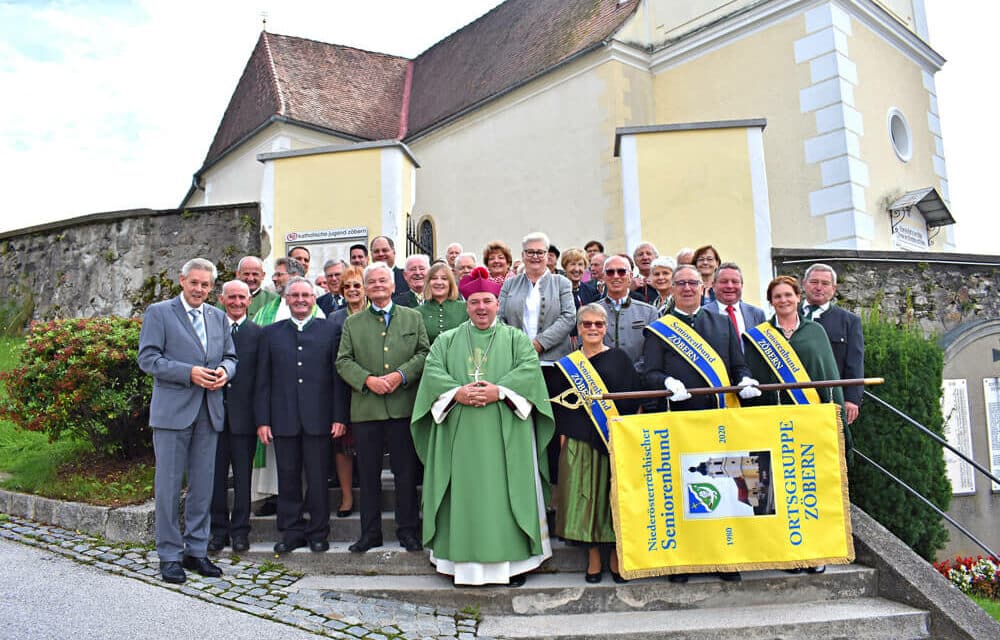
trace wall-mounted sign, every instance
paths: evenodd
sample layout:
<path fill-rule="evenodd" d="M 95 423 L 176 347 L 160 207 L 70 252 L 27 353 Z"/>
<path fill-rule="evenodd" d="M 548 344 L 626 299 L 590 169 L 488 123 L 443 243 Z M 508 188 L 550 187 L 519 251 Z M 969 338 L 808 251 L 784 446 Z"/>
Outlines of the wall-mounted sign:
<path fill-rule="evenodd" d="M 947 441 L 954 447 L 970 458 L 973 458 L 972 438 L 967 386 L 966 379 L 944 379 L 943 383 L 942 412 L 945 419 L 944 434 Z M 975 479 L 973 467 L 946 448 L 944 454 L 947 475 L 951 483 L 953 494 L 959 495 L 975 493 Z"/>
<path fill-rule="evenodd" d="M 333 241 L 356 240 L 366 241 L 368 233 L 367 227 L 352 227 L 339 229 L 304 231 L 295 231 L 287 233 L 285 237 L 286 244 L 292 243 L 303 244 L 307 244 Z"/>
<path fill-rule="evenodd" d="M 929 238 L 925 219 L 916 207 L 909 207 L 905 212 L 892 226 L 891 238 L 893 248 L 906 251 L 927 251 L 929 246 Z"/>
<path fill-rule="evenodd" d="M 310 270 L 306 275 L 310 280 L 322 273 L 324 262 L 340 259 L 349 265 L 349 247 L 354 244 L 368 244 L 368 228 L 363 226 L 337 229 L 301 231 L 288 232 L 285 236 L 285 243 L 283 255 L 287 255 L 290 249 L 299 245 L 307 247 L 310 252 Z"/>
<path fill-rule="evenodd" d="M 987 424 L 991 472 L 995 476 L 1000 477 L 1000 378 L 983 378 L 985 409 Z M 1000 491 L 1000 485 L 992 482 L 992 488 L 994 492 Z"/>

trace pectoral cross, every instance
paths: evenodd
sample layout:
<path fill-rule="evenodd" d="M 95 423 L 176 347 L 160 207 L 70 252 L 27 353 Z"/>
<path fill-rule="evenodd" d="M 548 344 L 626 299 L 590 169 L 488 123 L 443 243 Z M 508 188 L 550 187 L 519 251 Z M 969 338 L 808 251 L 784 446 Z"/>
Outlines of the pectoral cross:
<path fill-rule="evenodd" d="M 472 376 L 475 383 L 480 383 L 480 377 L 484 374 L 480 371 L 480 367 L 477 366 L 474 370 L 468 373 L 468 375 Z"/>

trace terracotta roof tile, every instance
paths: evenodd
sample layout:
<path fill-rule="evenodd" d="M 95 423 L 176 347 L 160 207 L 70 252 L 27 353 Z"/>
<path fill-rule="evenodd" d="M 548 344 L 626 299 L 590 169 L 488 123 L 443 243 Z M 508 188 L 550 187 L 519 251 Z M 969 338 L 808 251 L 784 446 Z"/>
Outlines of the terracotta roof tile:
<path fill-rule="evenodd" d="M 612 35 L 635 10 L 639 0 L 517 0 L 509 0 L 438 43 L 414 60 L 290 36 L 262 33 L 227 108 L 204 162 L 203 169 L 275 115 L 366 140 L 391 139 L 419 132 L 555 66 Z"/>
<path fill-rule="evenodd" d="M 409 115 L 409 135 L 416 133 L 464 109 L 533 77 L 612 35 L 635 10 L 638 4 L 637 0 L 620 3 L 616 0 L 508 0 L 477 20 L 452 34 L 417 57 L 415 61 Z"/>

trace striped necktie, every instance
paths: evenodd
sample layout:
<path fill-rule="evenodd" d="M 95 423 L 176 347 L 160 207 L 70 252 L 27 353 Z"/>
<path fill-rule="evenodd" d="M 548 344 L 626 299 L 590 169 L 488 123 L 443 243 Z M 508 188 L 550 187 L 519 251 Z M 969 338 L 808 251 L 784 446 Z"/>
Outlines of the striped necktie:
<path fill-rule="evenodd" d="M 203 348 L 207 350 L 207 339 L 205 327 L 202 316 L 202 310 L 200 309 L 192 309 L 188 312 L 191 318 L 192 324 L 196 334 L 198 337 Z"/>

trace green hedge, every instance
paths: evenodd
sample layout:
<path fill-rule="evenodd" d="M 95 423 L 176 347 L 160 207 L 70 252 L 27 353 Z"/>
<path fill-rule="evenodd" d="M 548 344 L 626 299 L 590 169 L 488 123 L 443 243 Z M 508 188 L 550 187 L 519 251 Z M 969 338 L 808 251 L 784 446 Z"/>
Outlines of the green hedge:
<path fill-rule="evenodd" d="M 924 337 L 916 327 L 891 323 L 877 313 L 871 313 L 864 320 L 866 375 L 885 377 L 885 385 L 869 388 L 871 392 L 939 435 L 943 436 L 943 418 L 940 405 L 943 369 L 943 352 L 935 340 Z M 942 447 L 911 425 L 871 400 L 864 403 L 859 418 L 852 426 L 855 448 L 900 478 L 943 510 L 947 510 L 951 497 L 951 487 L 946 475 Z M 933 561 L 936 551 L 944 547 L 949 536 L 940 516 L 859 457 L 853 457 L 849 472 L 851 500 L 894 533 L 925 559 Z"/>
<path fill-rule="evenodd" d="M 47 433 L 52 442 L 65 433 L 89 442 L 96 452 L 109 457 L 133 457 L 150 450 L 151 436 L 148 424 L 148 409 L 152 386 L 151 379 L 140 370 L 136 361 L 141 319 L 135 318 L 102 317 L 34 323 L 14 368 L 0 374 L 0 381 L 6 386 L 6 397 L 0 403 L 0 416 L 25 429 Z"/>

